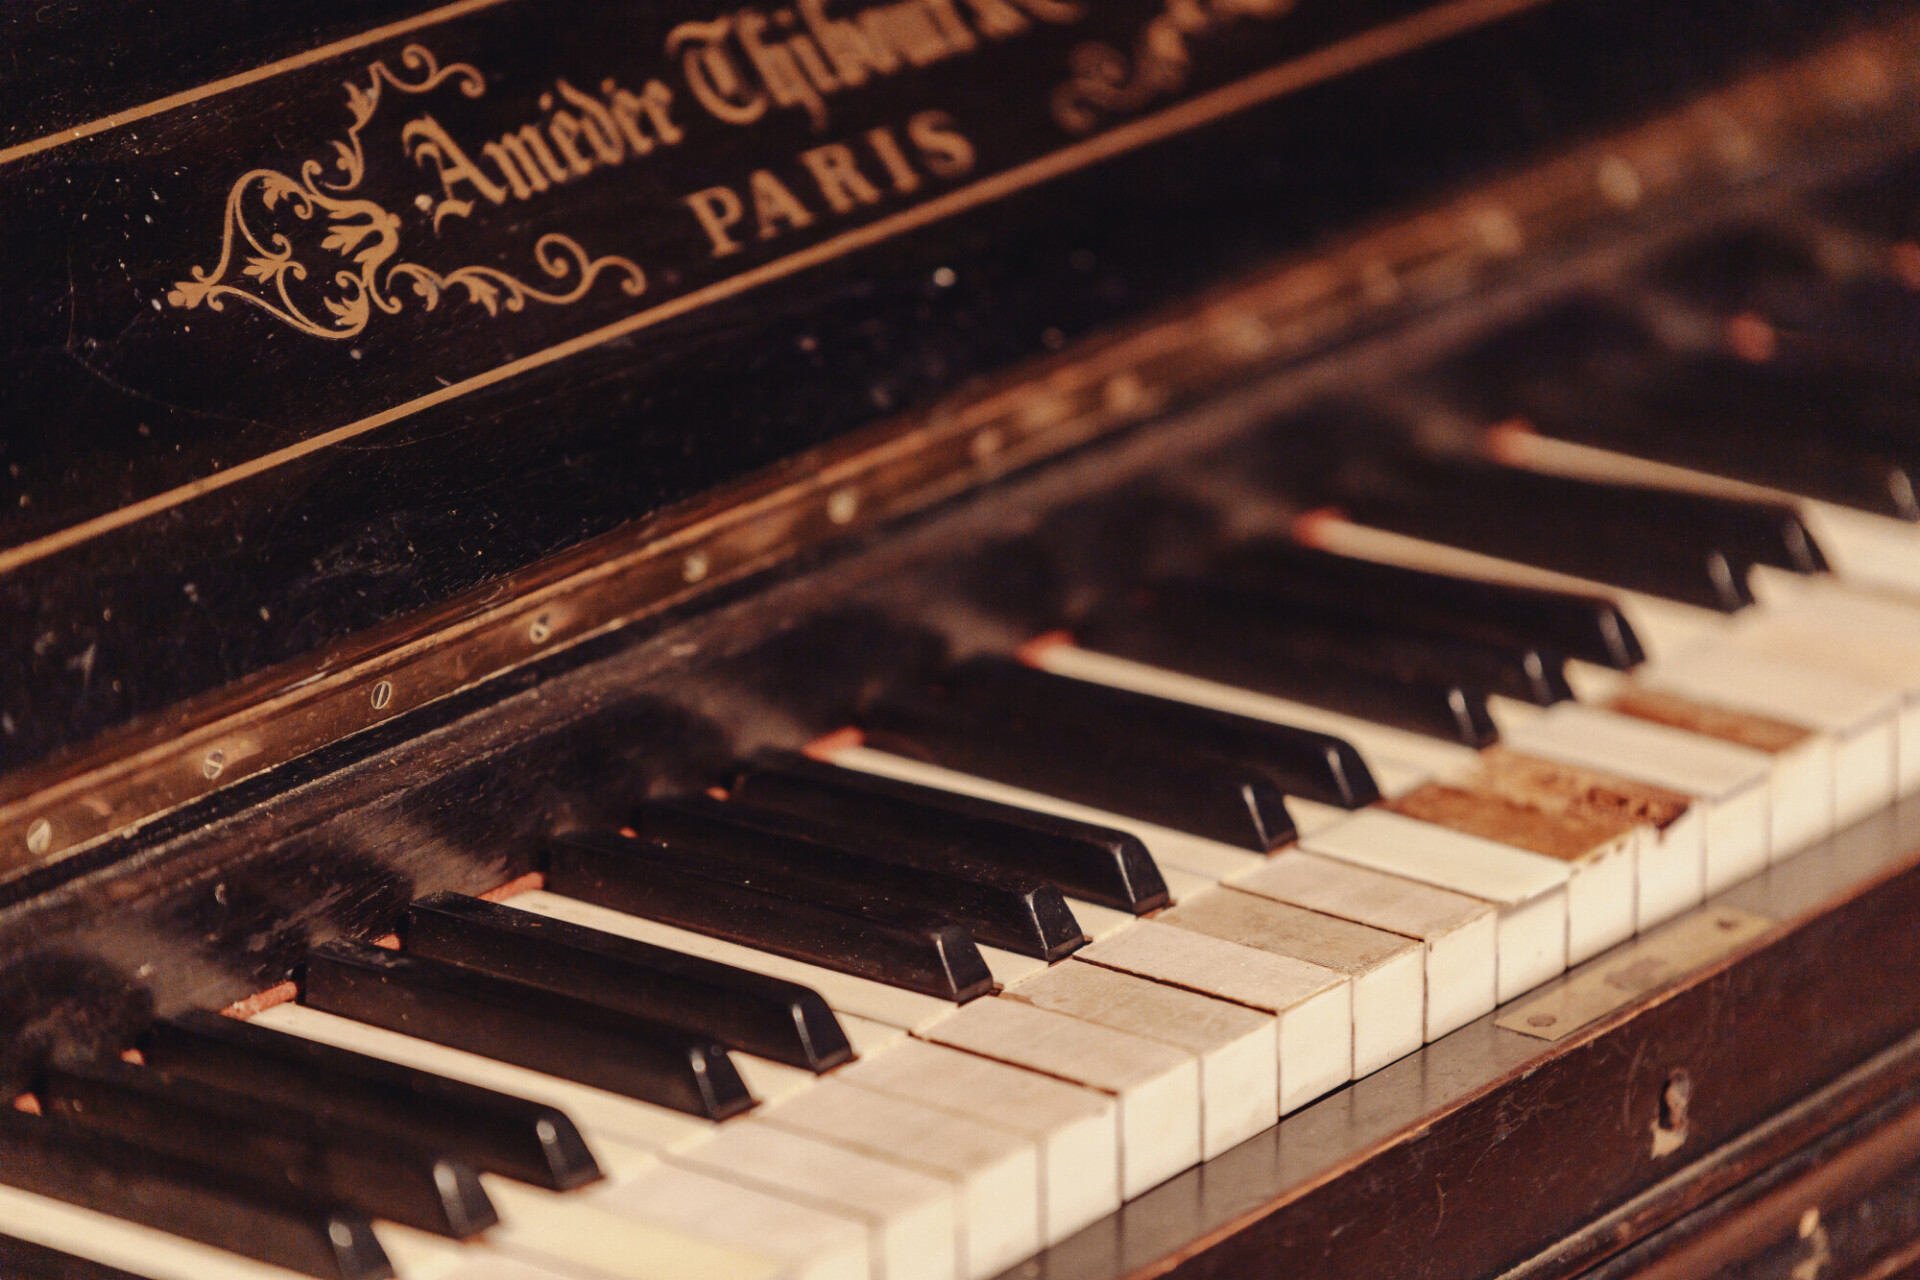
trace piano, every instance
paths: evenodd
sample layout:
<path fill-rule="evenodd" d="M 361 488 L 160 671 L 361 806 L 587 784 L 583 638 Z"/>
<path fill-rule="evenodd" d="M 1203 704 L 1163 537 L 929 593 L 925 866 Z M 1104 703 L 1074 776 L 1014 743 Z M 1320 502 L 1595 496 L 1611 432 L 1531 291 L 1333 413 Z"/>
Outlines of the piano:
<path fill-rule="evenodd" d="M 820 0 L 745 4 L 235 0 L 153 15 L 90 3 L 11 8 L 0 33 L 0 1086 L 0 1273 L 50 1280 L 1146 1280 L 1150 1277 L 1886 1277 L 1920 1275 L 1920 23 L 1912 4 L 1609 0 Z"/>

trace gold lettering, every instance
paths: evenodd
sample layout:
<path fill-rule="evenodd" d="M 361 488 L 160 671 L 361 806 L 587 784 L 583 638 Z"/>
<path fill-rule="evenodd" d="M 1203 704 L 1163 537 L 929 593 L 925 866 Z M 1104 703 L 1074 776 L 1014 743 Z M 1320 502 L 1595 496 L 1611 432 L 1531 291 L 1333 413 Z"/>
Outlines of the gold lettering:
<path fill-rule="evenodd" d="M 579 149 L 577 143 L 583 131 L 580 119 L 565 111 L 554 112 L 548 123 L 548 132 L 560 157 L 575 175 L 584 175 L 591 171 L 593 165 Z"/>
<path fill-rule="evenodd" d="M 885 43 L 871 40 L 867 31 L 852 21 L 830 18 L 825 13 L 826 0 L 799 0 L 798 8 L 816 43 L 829 59 L 840 82 L 847 87 L 857 87 L 865 83 L 870 74 L 890 74 L 899 68 L 899 60 Z"/>
<path fill-rule="evenodd" d="M 836 92 L 841 86 L 833 71 L 828 67 L 818 48 L 809 36 L 802 34 L 791 37 L 786 43 L 787 47 L 817 89 L 824 93 Z M 789 12 L 782 10 L 783 15 L 790 16 Z"/>
<path fill-rule="evenodd" d="M 760 239 L 770 239 L 781 232 L 776 222 L 784 222 L 795 229 L 805 228 L 813 222 L 813 216 L 783 183 L 768 170 L 755 170 L 751 176 L 750 185 L 758 227 L 757 234 Z"/>
<path fill-rule="evenodd" d="M 651 137 L 640 127 L 643 114 L 660 142 L 670 145 L 679 143 L 684 135 L 666 113 L 673 96 L 671 90 L 657 80 L 650 80 L 638 95 L 617 86 L 610 78 L 602 83 L 602 92 L 609 96 L 611 116 L 621 135 L 636 155 L 646 155 L 654 149 L 656 137 Z"/>
<path fill-rule="evenodd" d="M 611 165 L 619 163 L 624 159 L 626 148 L 619 129 L 607 105 L 577 89 L 563 78 L 555 82 L 561 97 L 579 112 L 576 126 L 579 134 L 585 137 L 589 146 L 602 164 Z"/>
<path fill-rule="evenodd" d="M 767 111 L 767 94 L 751 90 L 723 46 L 732 29 L 732 19 L 722 18 L 709 22 L 684 22 L 669 32 L 666 44 L 667 55 L 681 58 L 682 72 L 691 91 L 702 107 L 723 122 L 739 125 L 751 124 Z"/>
<path fill-rule="evenodd" d="M 504 202 L 508 192 L 483 173 L 463 150 L 432 117 L 424 115 L 404 124 L 400 135 L 403 147 L 417 165 L 429 159 L 434 163 L 444 196 L 433 208 L 433 226 L 436 233 L 444 216 L 469 216 L 474 206 L 472 201 L 460 198 L 456 184 L 467 183 L 483 198 L 496 205 Z"/>
<path fill-rule="evenodd" d="M 859 24 L 873 48 L 886 51 L 890 72 L 898 69 L 901 58 L 915 66 L 923 66 L 950 56 L 956 51 L 927 6 L 920 0 L 903 0 L 899 3 L 878 6 L 865 11 L 860 16 Z M 975 39 L 968 31 L 965 38 L 970 45 Z"/>
<path fill-rule="evenodd" d="M 983 34 L 995 39 L 1001 39 L 1019 34 L 1030 27 L 1030 21 L 1007 0 L 966 0 L 974 13 L 976 22 Z"/>
<path fill-rule="evenodd" d="M 744 209 L 741 199 L 730 187 L 718 186 L 697 192 L 684 198 L 711 242 L 713 257 L 722 257 L 738 252 L 742 245 L 728 233 L 744 217 Z"/>
<path fill-rule="evenodd" d="M 886 170 L 896 192 L 903 194 L 911 193 L 920 186 L 921 179 L 911 166 L 889 128 L 879 127 L 869 131 L 866 136 L 870 146 Z"/>
<path fill-rule="evenodd" d="M 935 176 L 956 177 L 971 171 L 977 155 L 971 142 L 954 129 L 952 117 L 944 111 L 923 111 L 908 119 L 907 136 L 920 152 L 923 163 Z"/>
<path fill-rule="evenodd" d="M 949 47 L 949 53 L 970 51 L 978 46 L 978 40 L 965 22 L 952 0 L 922 0 L 925 6 Z"/>
<path fill-rule="evenodd" d="M 835 213 L 848 213 L 859 204 L 875 204 L 881 199 L 880 191 L 858 170 L 852 149 L 848 145 L 836 143 L 814 148 L 800 154 L 799 159 L 811 174 L 823 197 Z"/>
<path fill-rule="evenodd" d="M 530 124 L 485 145 L 481 151 L 500 168 L 514 195 L 523 200 L 549 189 L 554 182 L 566 181 L 570 175 L 561 165 L 537 130 Z"/>
<path fill-rule="evenodd" d="M 825 103 L 817 87 L 801 71 L 791 50 L 784 44 L 767 42 L 761 38 L 770 24 L 766 16 L 755 10 L 742 8 L 734 17 L 735 32 L 742 48 L 758 74 L 775 104 L 784 107 L 799 106 L 805 108 L 816 131 L 826 127 Z"/>

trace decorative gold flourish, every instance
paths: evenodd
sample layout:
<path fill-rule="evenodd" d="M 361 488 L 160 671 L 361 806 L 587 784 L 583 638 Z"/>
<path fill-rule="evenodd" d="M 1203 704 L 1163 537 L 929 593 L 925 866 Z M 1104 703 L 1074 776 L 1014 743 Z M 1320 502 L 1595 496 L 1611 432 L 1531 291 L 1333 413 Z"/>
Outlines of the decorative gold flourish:
<path fill-rule="evenodd" d="M 404 73 L 396 74 L 382 60 L 371 63 L 365 84 L 345 83 L 351 124 L 344 139 L 332 141 L 337 180 L 327 180 L 321 160 L 304 160 L 296 178 L 276 169 L 253 169 L 236 180 L 227 197 L 220 257 L 212 269 L 197 266 L 167 294 L 174 307 L 222 311 L 228 298 L 254 306 L 309 335 L 342 340 L 362 333 L 375 310 L 392 316 L 404 308 L 393 289 L 404 278 L 429 312 L 454 285 L 491 315 L 523 309 L 528 299 L 558 306 L 583 298 L 604 271 L 620 274 L 622 291 L 637 298 L 647 286 L 639 265 L 618 255 L 593 258 L 572 238 L 555 233 L 540 237 L 533 252 L 537 265 L 553 281 L 575 280 L 570 290 L 549 293 L 494 267 L 468 266 L 443 274 L 415 262 L 393 261 L 400 248 L 400 218 L 373 200 L 351 197 L 366 174 L 361 134 L 378 109 L 384 89 L 422 95 L 453 79 L 464 96 L 477 99 L 485 92 L 484 76 L 471 64 L 455 63 L 442 68 L 427 48 L 409 44 L 400 55 Z M 255 201 L 266 213 L 289 213 L 304 223 L 320 218 L 326 230 L 319 248 L 344 260 L 327 287 L 299 288 L 310 274 L 284 229 L 261 230 L 247 220 Z M 252 284 L 226 282 L 238 258 L 238 277 Z M 314 298 L 327 315 L 316 313 Z"/>
<path fill-rule="evenodd" d="M 1192 72 L 1192 55 L 1189 42 L 1243 17 L 1274 20 L 1293 10 L 1294 0 L 1165 0 L 1164 8 L 1139 31 L 1132 58 L 1111 45 L 1092 41 L 1076 46 L 1069 55 L 1070 79 L 1055 90 L 1051 105 L 1056 122 L 1073 134 L 1087 133 L 1098 125 L 1103 114 L 1135 112 L 1157 98 L 1180 90 Z"/>

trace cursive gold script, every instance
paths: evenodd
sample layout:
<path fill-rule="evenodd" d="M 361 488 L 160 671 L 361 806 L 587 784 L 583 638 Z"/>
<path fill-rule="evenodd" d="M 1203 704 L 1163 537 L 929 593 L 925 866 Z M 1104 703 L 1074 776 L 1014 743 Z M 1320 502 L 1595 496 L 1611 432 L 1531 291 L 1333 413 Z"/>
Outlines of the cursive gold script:
<path fill-rule="evenodd" d="M 400 218 L 377 202 L 354 195 L 366 172 L 361 136 L 387 89 L 411 95 L 425 94 L 452 80 L 466 98 L 484 94 L 485 78 L 470 64 L 455 63 L 442 68 L 427 48 L 409 44 L 400 55 L 404 74 L 396 74 L 382 60 L 369 64 L 366 84 L 345 83 L 351 123 L 344 139 L 333 141 L 335 179 L 319 159 L 304 160 L 296 177 L 276 169 L 254 169 L 242 175 L 228 191 L 220 256 L 212 268 L 197 266 L 166 295 L 172 306 L 220 311 L 229 299 L 254 307 L 307 334 L 328 339 L 349 339 L 365 330 L 375 312 L 394 316 L 405 307 L 398 290 L 408 286 L 428 312 L 454 287 L 490 314 L 523 309 L 529 300 L 562 306 L 583 298 L 602 274 L 616 275 L 625 294 L 640 297 L 647 285 L 639 265 L 619 256 L 593 257 L 568 235 L 550 234 L 538 238 L 533 255 L 539 270 L 563 289 L 540 289 L 497 267 L 465 266 L 443 274 L 416 262 L 395 261 L 400 249 Z M 313 283 L 284 221 L 286 216 L 324 230 L 318 249 L 339 259 L 341 265 Z M 270 229 L 255 224 L 274 214 L 283 220 Z"/>

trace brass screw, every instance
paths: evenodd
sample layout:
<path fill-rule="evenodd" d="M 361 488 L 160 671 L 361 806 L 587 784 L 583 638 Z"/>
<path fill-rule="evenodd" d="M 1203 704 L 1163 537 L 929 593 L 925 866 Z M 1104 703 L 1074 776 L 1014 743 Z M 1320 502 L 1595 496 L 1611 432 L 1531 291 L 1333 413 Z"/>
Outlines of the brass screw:
<path fill-rule="evenodd" d="M 43 817 L 32 822 L 27 830 L 25 840 L 29 852 L 37 856 L 45 853 L 50 849 L 52 841 L 52 830 L 50 822 Z"/>
<path fill-rule="evenodd" d="M 383 710 L 390 704 L 393 694 L 393 687 L 390 681 L 382 680 L 375 685 L 370 694 L 370 703 L 374 710 Z"/>
<path fill-rule="evenodd" d="M 217 779 L 223 770 L 226 762 L 226 757 L 224 750 L 216 748 L 208 753 L 203 760 L 202 769 L 203 776 L 210 781 Z"/>
<path fill-rule="evenodd" d="M 528 635 L 531 642 L 535 644 L 543 644 L 551 638 L 552 630 L 548 615 L 543 614 L 533 619 L 528 628 Z"/>
<path fill-rule="evenodd" d="M 686 555 L 682 567 L 682 578 L 689 584 L 701 582 L 709 573 L 711 568 L 710 559 L 706 552 L 696 550 Z"/>
<path fill-rule="evenodd" d="M 843 487 L 833 491 L 828 497 L 826 503 L 826 513 L 830 521 L 837 525 L 844 525 L 853 521 L 858 509 L 858 494 L 850 487 Z"/>

